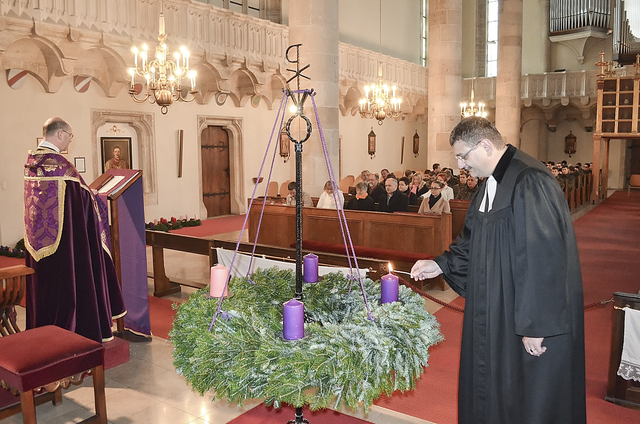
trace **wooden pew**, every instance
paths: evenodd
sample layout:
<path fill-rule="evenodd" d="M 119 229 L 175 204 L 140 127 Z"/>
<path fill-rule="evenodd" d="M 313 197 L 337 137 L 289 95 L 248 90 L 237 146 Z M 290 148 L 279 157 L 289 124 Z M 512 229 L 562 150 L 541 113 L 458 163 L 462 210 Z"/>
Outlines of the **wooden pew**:
<path fill-rule="evenodd" d="M 451 232 L 451 214 L 445 214 L 437 216 L 406 213 L 387 213 L 344 210 L 352 243 L 358 246 L 385 249 L 397 249 L 434 256 L 441 254 L 449 245 L 452 239 Z M 283 247 L 289 247 L 296 242 L 295 207 L 268 204 L 265 208 L 258 242 L 267 245 Z M 303 208 L 303 239 L 338 244 L 344 243 L 336 210 L 309 208 Z M 249 219 L 249 240 L 253 242 L 256 238 L 258 223 L 260 216 L 260 208 L 251 208 Z"/>
<path fill-rule="evenodd" d="M 210 267 L 219 261 L 215 249 L 219 247 L 230 250 L 235 250 L 236 246 L 235 242 L 224 241 L 212 239 L 210 240 L 202 238 L 151 230 L 146 230 L 146 244 L 152 247 L 153 272 L 149 277 L 154 279 L 154 296 L 160 297 L 175 293 L 180 292 L 183 285 L 200 289 L 206 287 L 206 284 L 175 278 L 171 280 L 166 276 L 164 260 L 164 249 L 180 251 L 208 256 Z M 254 253 L 267 256 L 272 259 L 283 260 L 295 260 L 296 254 L 295 248 L 269 246 L 258 244 Z M 388 272 L 387 266 L 388 262 L 384 260 L 367 258 L 358 258 L 358 267 L 368 269 L 367 276 L 376 281 Z M 345 255 L 323 253 L 320 264 L 344 267 L 350 266 Z M 253 249 L 253 243 L 241 243 L 238 250 L 249 254 Z M 311 252 L 303 250 L 303 255 Z"/>
<path fill-rule="evenodd" d="M 449 201 L 451 211 L 452 219 L 452 233 L 453 241 L 459 235 L 463 228 L 467 213 L 471 200 L 465 200 L 453 199 Z"/>
<path fill-rule="evenodd" d="M 423 254 L 427 257 L 440 255 L 451 243 L 451 214 L 435 215 L 423 215 L 408 213 L 386 213 L 345 210 L 349 232 L 354 246 L 384 250 L 395 250 Z M 296 220 L 294 207 L 266 204 L 264 212 L 258 242 L 265 245 L 284 247 L 292 247 L 296 241 Z M 345 245 L 336 210 L 309 208 L 303 208 L 303 240 L 308 241 L 321 242 L 333 245 Z M 251 209 L 249 217 L 249 240 L 254 241 L 256 237 L 261 207 Z M 414 262 L 379 257 L 392 262 L 397 270 L 409 272 Z M 430 281 L 444 290 L 444 279 L 438 278 Z M 419 282 L 414 282 L 419 286 L 424 286 Z M 316 253 L 325 254 L 323 250 Z"/>
<path fill-rule="evenodd" d="M 625 312 L 621 309 L 626 306 L 635 309 L 640 309 L 640 295 L 615 292 L 614 297 L 613 322 L 612 331 L 610 357 L 607 388 L 605 400 L 615 404 L 636 409 L 640 409 L 640 382 L 630 380 L 626 380 L 616 374 L 620 364 L 623 346 L 624 334 L 624 318 Z"/>

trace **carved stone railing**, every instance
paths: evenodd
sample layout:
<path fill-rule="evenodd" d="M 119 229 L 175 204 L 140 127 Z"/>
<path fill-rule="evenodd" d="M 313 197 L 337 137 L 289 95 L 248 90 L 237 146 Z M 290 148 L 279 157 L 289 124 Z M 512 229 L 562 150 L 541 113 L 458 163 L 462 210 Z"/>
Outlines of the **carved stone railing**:
<path fill-rule="evenodd" d="M 224 80 L 240 66 L 257 68 L 264 74 L 261 83 L 276 71 L 283 72 L 286 67 L 285 53 L 289 43 L 289 32 L 286 26 L 212 6 L 208 4 L 186 0 L 164 0 L 164 12 L 169 47 L 186 45 L 191 52 L 193 65 L 200 61 L 213 65 Z M 0 27 L 21 28 L 21 36 L 27 35 L 26 25 L 34 26 L 34 33 L 49 38 L 48 34 L 55 31 L 57 37 L 63 36 L 62 29 L 68 33 L 71 40 L 87 43 L 103 42 L 120 55 L 121 63 L 132 66 L 132 56 L 128 50 L 130 46 L 147 42 L 154 46 L 157 42 L 160 0 L 5 0 L 0 2 Z M 378 64 L 382 64 L 384 82 L 395 85 L 406 94 L 410 93 L 426 96 L 427 70 L 421 66 L 346 44 L 340 42 L 340 77 L 350 81 L 350 85 L 361 88 L 366 84 L 376 81 L 378 76 Z M 5 48 L 13 41 L 11 35 L 0 37 L 0 59 Z M 125 84 L 127 73 L 125 68 L 115 79 Z M 65 48 L 60 55 L 63 61 L 68 58 Z M 6 27 L 3 21 L 12 23 Z"/>
<path fill-rule="evenodd" d="M 584 98 L 597 99 L 597 71 L 584 71 L 558 72 L 539 74 L 526 74 L 522 76 L 521 85 L 521 96 L 525 105 L 530 105 L 531 101 L 544 99 L 551 100 L 560 100 L 565 106 L 570 101 L 574 100 L 586 105 Z M 470 95 L 471 87 L 473 81 L 475 99 L 490 104 L 495 101 L 495 90 L 496 78 L 469 78 L 463 80 L 462 97 L 468 99 Z M 627 73 L 627 69 L 623 68 L 618 71 Z"/>

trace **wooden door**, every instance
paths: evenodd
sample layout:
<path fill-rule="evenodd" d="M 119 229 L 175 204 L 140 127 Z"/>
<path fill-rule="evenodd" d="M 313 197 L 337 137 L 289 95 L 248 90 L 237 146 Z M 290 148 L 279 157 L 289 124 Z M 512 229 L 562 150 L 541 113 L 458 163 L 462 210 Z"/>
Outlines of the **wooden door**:
<path fill-rule="evenodd" d="M 221 127 L 215 126 L 208 126 L 201 135 L 202 179 L 203 195 L 203 199 L 207 212 L 207 217 L 211 217 L 231 214 L 230 182 L 229 153 L 229 137 L 227 131 Z"/>
<path fill-rule="evenodd" d="M 629 158 L 630 156 L 629 168 L 628 166 L 629 172 L 627 176 L 626 174 L 627 179 L 633 174 L 640 174 L 640 140 L 634 139 L 629 141 L 629 145 L 630 153 Z"/>

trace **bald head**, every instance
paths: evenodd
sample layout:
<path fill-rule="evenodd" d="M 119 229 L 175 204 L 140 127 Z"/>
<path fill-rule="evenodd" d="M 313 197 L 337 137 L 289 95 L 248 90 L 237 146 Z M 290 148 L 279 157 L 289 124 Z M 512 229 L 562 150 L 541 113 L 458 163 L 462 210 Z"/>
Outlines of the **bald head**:
<path fill-rule="evenodd" d="M 68 122 L 58 117 L 50 117 L 43 125 L 43 138 L 56 146 L 61 150 L 65 150 L 71 142 L 73 135 L 72 129 Z"/>

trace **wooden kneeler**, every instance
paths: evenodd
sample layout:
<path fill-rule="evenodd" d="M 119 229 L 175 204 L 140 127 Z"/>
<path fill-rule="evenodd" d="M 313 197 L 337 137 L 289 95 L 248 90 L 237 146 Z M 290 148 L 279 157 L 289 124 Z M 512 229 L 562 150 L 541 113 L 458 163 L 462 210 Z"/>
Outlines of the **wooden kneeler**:
<path fill-rule="evenodd" d="M 42 388 L 49 391 L 60 390 L 60 386 L 67 387 L 73 376 L 80 375 L 88 371 L 93 377 L 93 381 L 96 415 L 81 422 L 107 424 L 104 367 L 104 348 L 102 344 L 56 326 L 43 326 L 0 338 L 0 382 L 2 386 L 20 394 L 20 407 L 14 413 L 22 411 L 24 424 L 37 424 L 33 391 Z"/>

